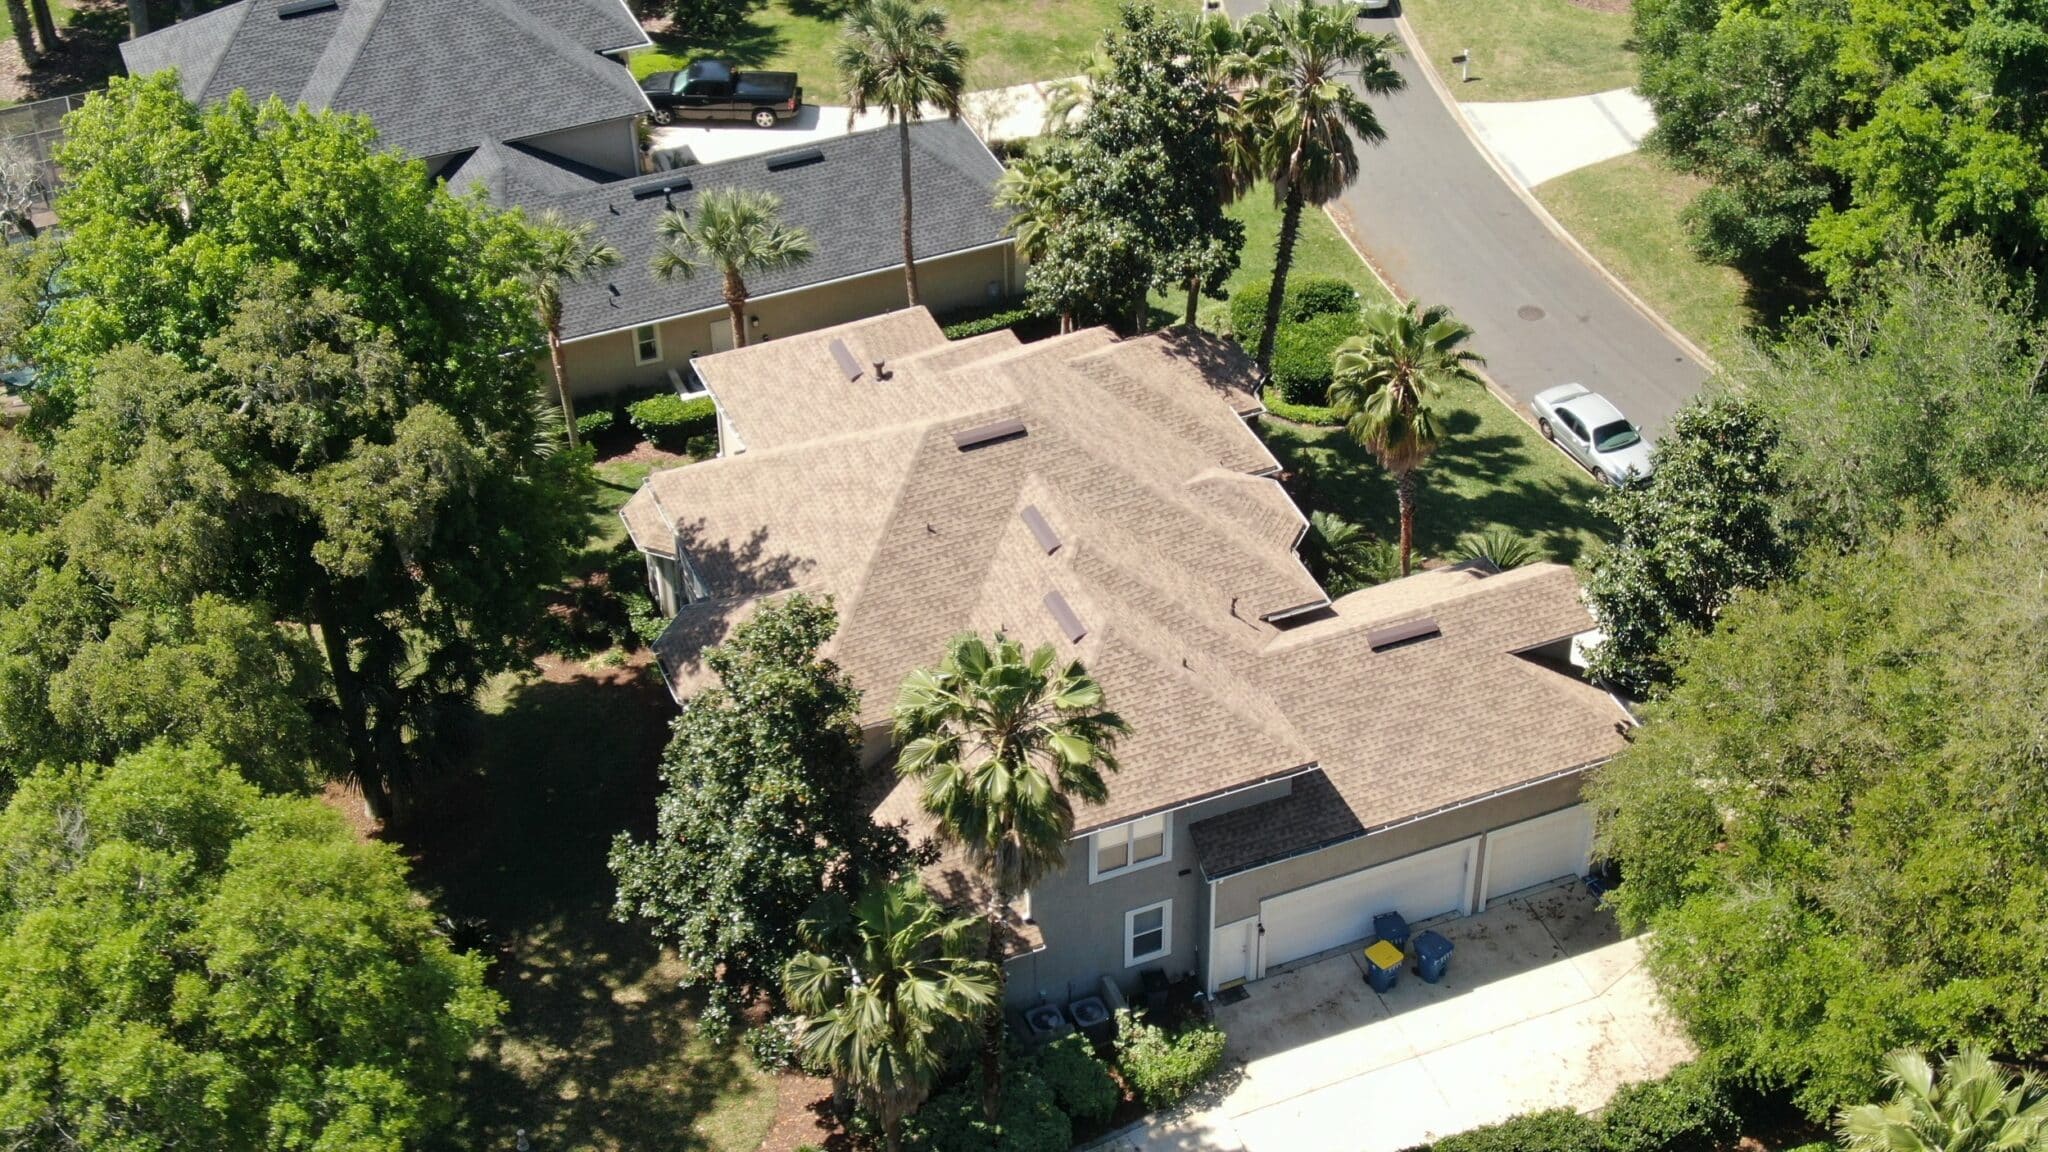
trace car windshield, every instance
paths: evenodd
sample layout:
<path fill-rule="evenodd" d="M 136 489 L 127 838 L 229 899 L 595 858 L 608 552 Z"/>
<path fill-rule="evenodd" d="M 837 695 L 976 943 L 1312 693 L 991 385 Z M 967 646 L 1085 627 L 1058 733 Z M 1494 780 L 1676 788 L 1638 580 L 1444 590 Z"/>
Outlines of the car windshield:
<path fill-rule="evenodd" d="M 1617 451 L 1638 444 L 1641 438 L 1637 430 L 1626 421 L 1616 421 L 1602 426 L 1595 430 L 1593 438 L 1596 449 L 1603 452 Z"/>

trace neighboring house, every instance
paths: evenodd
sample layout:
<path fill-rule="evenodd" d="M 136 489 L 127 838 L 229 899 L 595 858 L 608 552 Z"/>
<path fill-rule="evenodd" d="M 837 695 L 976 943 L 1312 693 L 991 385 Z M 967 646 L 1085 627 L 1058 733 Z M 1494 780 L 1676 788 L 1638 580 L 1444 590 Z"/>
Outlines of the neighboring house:
<path fill-rule="evenodd" d="M 771 191 L 782 198 L 784 219 L 809 231 L 817 254 L 800 268 L 750 278 L 749 343 L 875 314 L 902 305 L 899 154 L 895 130 L 883 128 L 761 156 L 643 176 L 637 128 L 650 105 L 623 63 L 623 53 L 649 42 L 622 0 L 242 0 L 121 45 L 128 70 L 138 75 L 176 67 L 184 93 L 199 103 L 218 101 L 237 89 L 311 107 L 366 114 L 386 144 L 421 160 L 456 193 L 480 188 L 493 202 L 593 222 L 624 258 L 604 279 L 566 286 L 564 306 L 565 366 L 572 395 L 590 395 L 678 383 L 691 358 L 731 347 L 718 270 L 709 267 L 690 280 L 657 281 L 649 271 L 657 219 L 669 206 L 685 210 L 704 189 L 732 186 Z M 965 124 L 941 121 L 913 125 L 914 230 L 922 296 L 941 312 L 1001 301 L 1024 287 L 1004 215 L 991 207 L 1001 165 Z"/>
<path fill-rule="evenodd" d="M 733 346 L 719 269 L 707 266 L 690 279 L 658 280 L 650 270 L 660 216 L 672 207 L 687 213 L 704 191 L 729 187 L 771 192 L 780 198 L 782 220 L 808 231 L 816 253 L 798 268 L 748 276 L 748 343 L 758 343 L 874 314 L 904 305 L 897 133 L 884 127 L 764 155 L 681 168 L 545 201 L 573 219 L 591 220 L 623 256 L 617 267 L 589 281 L 565 286 L 563 318 L 565 365 L 573 394 L 588 394 L 661 384 L 695 359 Z M 991 205 L 1002 165 L 966 124 L 941 120 L 913 124 L 910 133 L 916 201 L 913 223 L 921 293 L 927 305 L 941 312 L 1000 302 L 1023 289 L 1004 214 Z"/>
<path fill-rule="evenodd" d="M 459 190 L 513 165 L 522 169 L 521 180 L 557 185 L 631 176 L 640 171 L 637 120 L 651 108 L 623 62 L 624 53 L 650 42 L 622 0 L 242 0 L 120 45 L 124 61 L 133 76 L 175 67 L 186 96 L 200 103 L 217 102 L 239 88 L 260 99 L 275 95 L 287 103 L 367 115 L 384 143 L 425 163 L 430 174 L 445 178 Z"/>
<path fill-rule="evenodd" d="M 1587 869 L 1591 823 L 1578 801 L 1579 775 L 1621 748 L 1622 709 L 1571 665 L 1571 640 L 1592 628 L 1571 571 L 1548 563 L 1501 573 L 1470 566 L 1428 572 L 1330 601 L 1295 555 L 1306 522 L 1275 479 L 1278 464 L 1245 421 L 1258 412 L 1251 363 L 1229 343 L 1176 331 L 1120 341 L 1098 328 L 1023 346 L 1007 331 L 951 344 L 920 308 L 699 359 L 695 367 L 720 409 L 721 458 L 654 474 L 621 511 L 671 622 L 655 649 L 679 701 L 706 682 L 701 655 L 764 600 L 796 590 L 833 596 L 842 621 L 829 653 L 861 688 L 867 763 L 878 772 L 877 818 L 930 834 L 913 784 L 892 779 L 888 710 L 905 675 L 937 661 L 953 634 L 998 631 L 1081 659 L 1131 726 L 1105 805 L 1081 807 L 1067 865 L 1015 908 L 1009 990 L 1014 1006 L 1093 995 L 1104 976 L 1130 991 L 1147 968 L 1214 990 L 1367 936 L 1373 913 L 1397 909 L 1412 920 L 1473 910 L 1508 892 Z M 975 884 L 950 857 L 931 876 L 951 899 L 973 900 Z"/>

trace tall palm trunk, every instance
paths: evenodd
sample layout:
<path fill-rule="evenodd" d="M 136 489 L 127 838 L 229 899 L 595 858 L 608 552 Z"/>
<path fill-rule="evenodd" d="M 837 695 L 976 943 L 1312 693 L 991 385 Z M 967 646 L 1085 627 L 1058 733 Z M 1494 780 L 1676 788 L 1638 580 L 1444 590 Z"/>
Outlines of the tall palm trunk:
<path fill-rule="evenodd" d="M 40 43 L 45 54 L 59 51 L 61 46 L 48 0 L 29 0 L 29 7 Z"/>
<path fill-rule="evenodd" d="M 352 771 L 360 785 L 366 809 L 378 821 L 388 821 L 392 814 L 391 800 L 385 788 L 384 776 L 368 731 L 366 708 L 349 654 L 349 645 L 335 605 L 332 590 L 323 582 L 316 586 L 312 595 L 312 605 L 339 705 L 345 743 L 349 751 Z"/>
<path fill-rule="evenodd" d="M 907 110 L 898 110 L 906 113 L 897 117 L 899 140 L 901 178 L 901 226 L 907 298 L 909 306 L 915 307 L 920 303 L 913 244 L 913 215 L 911 150 Z"/>
<path fill-rule="evenodd" d="M 147 0 L 128 0 L 130 39 L 135 39 L 147 34 L 150 30 Z"/>
<path fill-rule="evenodd" d="M 746 286 L 736 269 L 727 268 L 724 272 L 724 298 L 728 308 L 734 348 L 745 348 L 748 342 L 745 319 L 745 308 L 748 298 Z"/>
<path fill-rule="evenodd" d="M 40 56 L 33 37 L 31 23 L 23 0 L 6 0 L 6 9 L 12 24 L 13 34 L 25 65 L 32 67 L 39 63 Z"/>
<path fill-rule="evenodd" d="M 1003 966 L 1001 927 L 1006 903 L 999 894 L 992 902 L 987 914 L 990 928 L 986 949 L 986 958 L 993 967 L 995 982 L 995 994 L 993 1002 L 986 1012 L 982 1032 L 982 1101 L 985 1119 L 993 1125 L 1000 1117 L 1002 1086 L 1002 1059 L 1004 1044 L 1006 973 Z"/>
<path fill-rule="evenodd" d="M 1269 375 L 1277 329 L 1283 304 L 1285 287 L 1304 204 L 1299 181 L 1290 183 L 1284 202 L 1282 221 L 1278 239 L 1273 278 L 1256 357 L 1257 371 L 1262 382 Z"/>
<path fill-rule="evenodd" d="M 1410 574 L 1411 555 L 1417 486 L 1413 469 L 1404 469 L 1397 474 L 1396 480 L 1399 515 L 1399 549 L 1401 573 L 1404 577 Z"/>
<path fill-rule="evenodd" d="M 882 1124 L 885 1149 L 889 1152 L 901 1152 L 901 1118 L 892 1114 L 883 1120 Z"/>
<path fill-rule="evenodd" d="M 569 446 L 573 448 L 578 445 L 578 432 L 576 424 L 576 415 L 566 383 L 565 365 L 558 319 L 549 323 L 548 336 L 552 368 L 560 404 L 564 413 L 566 435 Z"/>

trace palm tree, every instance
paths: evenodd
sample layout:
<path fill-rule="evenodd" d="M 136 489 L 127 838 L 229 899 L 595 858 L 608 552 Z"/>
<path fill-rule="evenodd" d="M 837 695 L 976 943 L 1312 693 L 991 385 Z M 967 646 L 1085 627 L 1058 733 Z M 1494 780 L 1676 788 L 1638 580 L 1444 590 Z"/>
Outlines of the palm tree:
<path fill-rule="evenodd" d="M 1415 474 L 1443 439 L 1442 388 L 1452 382 L 1480 382 L 1474 368 L 1485 361 L 1462 346 L 1473 332 L 1441 305 L 1421 309 L 1411 300 L 1403 308 L 1381 307 L 1365 313 L 1363 335 L 1346 340 L 1336 351 L 1328 401 L 1346 421 L 1347 432 L 1395 475 L 1400 517 L 1399 551 L 1401 575 L 1410 573 L 1415 503 Z"/>
<path fill-rule="evenodd" d="M 1355 524 L 1327 511 L 1311 512 L 1300 547 L 1301 560 L 1332 598 L 1382 582 L 1390 577 L 1394 560 L 1384 542 L 1373 539 Z"/>
<path fill-rule="evenodd" d="M 1505 525 L 1496 525 L 1479 532 L 1467 533 L 1460 537 L 1451 554 L 1451 559 L 1458 561 L 1482 561 L 1500 572 L 1534 563 L 1542 559 L 1542 553 L 1528 537 Z"/>
<path fill-rule="evenodd" d="M 1020 643 L 998 635 L 991 646 L 976 634 L 955 638 L 938 668 L 913 672 L 902 685 L 894 710 L 901 776 L 921 782 L 923 808 L 937 818 L 941 838 L 958 845 L 987 885 L 988 953 L 1001 983 L 1001 928 L 1006 908 L 1041 877 L 1063 866 L 1075 821 L 1074 802 L 1101 804 L 1108 794 L 1102 773 L 1115 770 L 1114 741 L 1128 729 L 1121 717 L 1105 708 L 1102 690 L 1077 660 L 1062 663 L 1051 644 L 1026 653 Z M 983 1029 L 983 1108 L 993 1123 L 1000 1103 L 1003 1024 L 999 995 Z"/>
<path fill-rule="evenodd" d="M 1017 255 L 1028 264 L 1044 259 L 1052 233 L 1065 214 L 1073 180 L 1070 152 L 1054 140 L 1038 144 L 1012 161 L 998 180 L 994 206 L 1012 210 L 1007 230 L 1015 237 Z M 1061 312 L 1060 331 L 1064 333 L 1073 328 L 1071 312 Z"/>
<path fill-rule="evenodd" d="M 664 212 L 657 225 L 660 244 L 650 266 L 664 282 L 678 276 L 688 279 L 708 263 L 716 266 L 723 277 L 723 296 L 729 312 L 733 344 L 737 349 L 748 344 L 744 311 L 748 296 L 745 275 L 796 267 L 810 260 L 814 250 L 808 232 L 780 221 L 780 199 L 771 193 L 738 189 L 713 189 L 698 198 L 694 218 L 675 208 Z"/>
<path fill-rule="evenodd" d="M 614 246 L 594 234 L 594 221 L 570 222 L 555 209 L 548 209 L 535 221 L 535 241 L 524 270 L 548 339 L 552 368 L 569 444 L 573 447 L 577 442 L 576 417 L 566 379 L 561 337 L 562 293 L 565 284 L 579 282 L 620 262 L 620 254 Z"/>
<path fill-rule="evenodd" d="M 994 964 L 975 956 L 981 924 L 977 917 L 949 917 L 914 876 L 892 884 L 871 884 L 852 905 L 836 895 L 826 897 L 798 931 L 807 950 L 788 961 L 783 972 L 784 995 L 792 1008 L 806 1017 L 798 1043 L 811 1062 L 828 1068 L 880 1120 L 887 1148 L 900 1149 L 900 1123 L 924 1102 L 952 1047 L 972 1035 L 976 1018 L 1000 1002 Z"/>
<path fill-rule="evenodd" d="M 1895 1092 L 1889 1103 L 1852 1106 L 1840 1112 L 1837 1125 L 1847 1152 L 2048 1152 L 2048 1088 L 2033 1074 L 2014 1076 L 1992 1061 L 1983 1047 L 1968 1043 L 1944 1063 L 1938 1080 L 1926 1057 L 1917 1052 L 1901 1050 L 1887 1054 L 1884 1080 Z"/>
<path fill-rule="evenodd" d="M 1398 90 L 1404 82 L 1390 60 L 1400 49 L 1395 38 L 1361 32 L 1352 4 L 1325 5 L 1313 0 L 1278 0 L 1271 7 L 1246 19 L 1242 30 L 1247 58 L 1242 66 L 1254 81 L 1243 97 L 1245 113 L 1259 135 L 1261 166 L 1283 211 L 1268 305 L 1255 359 L 1261 376 L 1268 372 L 1290 264 L 1304 205 L 1328 203 L 1356 180 L 1361 169 L 1352 136 L 1374 145 L 1386 138 L 1375 113 L 1353 86 L 1354 81 L 1367 93 L 1382 94 Z"/>
<path fill-rule="evenodd" d="M 864 0 L 845 18 L 835 58 L 850 108 L 849 120 L 875 105 L 883 108 L 898 130 L 901 171 L 901 224 L 907 299 L 912 307 L 919 303 L 913 242 L 912 177 L 909 123 L 923 118 L 928 104 L 955 120 L 960 117 L 966 54 L 964 46 L 946 37 L 946 13 L 939 7 L 918 5 L 911 0 Z"/>

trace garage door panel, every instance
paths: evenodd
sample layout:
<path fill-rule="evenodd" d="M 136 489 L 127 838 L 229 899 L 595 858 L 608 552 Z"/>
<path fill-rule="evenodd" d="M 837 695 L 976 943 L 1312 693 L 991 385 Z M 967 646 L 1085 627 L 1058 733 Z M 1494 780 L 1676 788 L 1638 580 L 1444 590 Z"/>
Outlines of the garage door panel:
<path fill-rule="evenodd" d="M 1581 804 L 1488 832 L 1486 845 L 1484 899 L 1489 902 L 1562 877 L 1584 875 L 1589 863 L 1593 829 L 1591 807 Z"/>
<path fill-rule="evenodd" d="M 1370 933 L 1373 915 L 1395 910 L 1413 921 L 1463 909 L 1467 896 L 1475 838 L 1423 852 L 1261 902 L 1260 919 L 1264 929 L 1263 967 L 1271 967 L 1363 939 Z"/>

